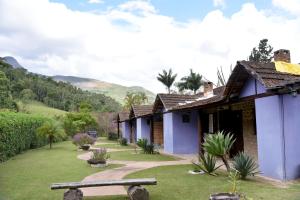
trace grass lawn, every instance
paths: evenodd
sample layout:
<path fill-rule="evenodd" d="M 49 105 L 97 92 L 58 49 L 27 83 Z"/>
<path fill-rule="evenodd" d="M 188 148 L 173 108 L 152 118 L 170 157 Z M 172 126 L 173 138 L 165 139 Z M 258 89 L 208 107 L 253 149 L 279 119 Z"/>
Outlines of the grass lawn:
<path fill-rule="evenodd" d="M 51 200 L 62 199 L 63 195 L 63 190 L 51 191 L 49 187 L 51 183 L 60 182 L 80 181 L 85 177 L 92 174 L 106 169 L 121 166 L 119 165 L 112 165 L 102 169 L 90 167 L 85 161 L 79 160 L 77 158 L 78 153 L 75 146 L 68 141 L 56 144 L 54 144 L 54 148 L 50 151 L 48 146 L 34 150 L 30 150 L 13 158 L 6 162 L 0 164 L 0 199 L 9 200 L 47 200 L 47 199 Z"/>
<path fill-rule="evenodd" d="M 109 144 L 98 144 L 93 146 L 98 147 L 108 148 L 115 149 L 132 149 L 133 151 L 134 147 L 130 145 L 124 146 L 119 145 L 121 144 L 115 143 L 111 143 Z"/>
<path fill-rule="evenodd" d="M 136 152 L 138 152 L 136 155 L 135 151 L 120 151 L 118 152 L 113 152 L 109 153 L 112 160 L 116 160 L 135 161 L 171 161 L 178 160 L 178 158 L 172 156 L 161 154 L 144 154 L 139 151 Z"/>
<path fill-rule="evenodd" d="M 231 186 L 224 172 L 220 172 L 219 176 L 215 177 L 207 175 L 190 175 L 186 172 L 192 168 L 192 165 L 185 165 L 181 166 L 166 166 L 149 169 L 129 175 L 127 178 L 146 178 L 155 177 L 158 181 L 158 186 L 150 186 L 146 187 L 150 193 L 151 197 L 151 200 L 208 200 L 210 194 L 220 192 L 227 192 L 230 190 Z M 276 187 L 269 184 L 251 180 L 253 181 L 241 181 L 238 190 L 254 200 L 282 200 L 286 199 L 291 200 L 300 200 L 300 183 L 296 183 L 285 189 Z M 129 200 L 124 196 L 117 196 L 113 197 L 86 198 L 89 200 Z"/>

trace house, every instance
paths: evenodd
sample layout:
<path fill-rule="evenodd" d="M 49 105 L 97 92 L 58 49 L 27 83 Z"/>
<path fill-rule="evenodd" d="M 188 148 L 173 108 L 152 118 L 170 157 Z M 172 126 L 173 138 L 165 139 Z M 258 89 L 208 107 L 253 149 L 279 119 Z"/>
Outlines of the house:
<path fill-rule="evenodd" d="M 118 134 L 120 137 L 120 127 L 119 127 L 121 123 L 121 128 L 122 138 L 124 138 L 128 140 L 126 141 L 130 141 L 131 132 L 130 127 L 129 112 L 121 112 L 117 114 L 119 115 L 117 117 L 118 125 Z"/>
<path fill-rule="evenodd" d="M 191 113 L 198 112 L 198 125 L 199 143 L 202 144 L 207 133 L 222 130 L 233 133 L 236 140 L 230 155 L 233 156 L 239 151 L 243 151 L 258 159 L 260 170 L 264 176 L 282 180 L 292 180 L 300 177 L 300 150 L 299 146 L 300 140 L 300 97 L 299 93 L 300 85 L 300 75 L 277 71 L 276 63 L 282 61 L 288 65 L 290 61 L 290 54 L 288 50 L 277 50 L 274 55 L 275 63 L 260 63 L 245 61 L 238 62 L 231 75 L 226 86 L 223 88 L 221 93 L 208 98 L 199 99 L 194 102 L 176 106 L 168 110 L 170 117 L 173 124 L 173 130 L 176 125 L 174 118 L 174 113 L 186 111 Z M 172 134 L 172 132 L 168 131 L 164 135 Z M 195 122 L 192 126 L 196 127 Z M 183 132 L 180 134 L 187 134 Z"/>
<path fill-rule="evenodd" d="M 151 139 L 152 121 L 152 111 L 153 105 L 133 105 L 131 109 L 130 114 L 129 116 L 131 120 L 130 124 L 131 130 L 131 142 L 134 143 L 138 140 L 141 139 L 147 139 L 150 143 Z"/>

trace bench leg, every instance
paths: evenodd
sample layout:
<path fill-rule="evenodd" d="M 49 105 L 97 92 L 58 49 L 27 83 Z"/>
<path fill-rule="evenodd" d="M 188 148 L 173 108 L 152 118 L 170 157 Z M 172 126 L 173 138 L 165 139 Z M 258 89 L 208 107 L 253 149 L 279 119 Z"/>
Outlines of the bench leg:
<path fill-rule="evenodd" d="M 149 200 L 149 192 L 144 188 L 140 186 L 131 186 L 129 187 L 127 192 L 130 199 L 131 200 Z"/>
<path fill-rule="evenodd" d="M 81 190 L 77 189 L 70 189 L 66 191 L 65 190 L 64 196 L 64 200 L 83 200 L 83 192 Z"/>

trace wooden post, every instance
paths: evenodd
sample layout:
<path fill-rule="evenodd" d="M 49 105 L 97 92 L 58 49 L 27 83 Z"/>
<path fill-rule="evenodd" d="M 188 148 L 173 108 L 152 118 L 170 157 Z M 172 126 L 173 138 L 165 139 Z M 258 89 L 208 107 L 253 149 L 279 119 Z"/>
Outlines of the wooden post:
<path fill-rule="evenodd" d="M 118 131 L 117 129 L 118 133 L 117 131 L 118 134 L 118 138 L 120 138 L 120 126 L 119 128 L 120 124 L 119 119 L 117 122 L 118 125 L 117 126 Z"/>

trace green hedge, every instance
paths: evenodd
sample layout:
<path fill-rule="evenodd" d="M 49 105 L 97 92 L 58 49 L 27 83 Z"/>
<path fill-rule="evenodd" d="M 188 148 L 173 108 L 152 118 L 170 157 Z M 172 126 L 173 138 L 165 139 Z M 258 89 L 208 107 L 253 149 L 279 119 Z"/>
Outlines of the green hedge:
<path fill-rule="evenodd" d="M 44 117 L 27 114 L 6 112 L 0 112 L 0 162 L 2 162 L 17 154 L 18 154 L 25 150 L 40 147 L 47 144 L 47 140 L 44 138 L 38 138 L 36 135 L 36 129 L 42 125 L 48 119 Z"/>

